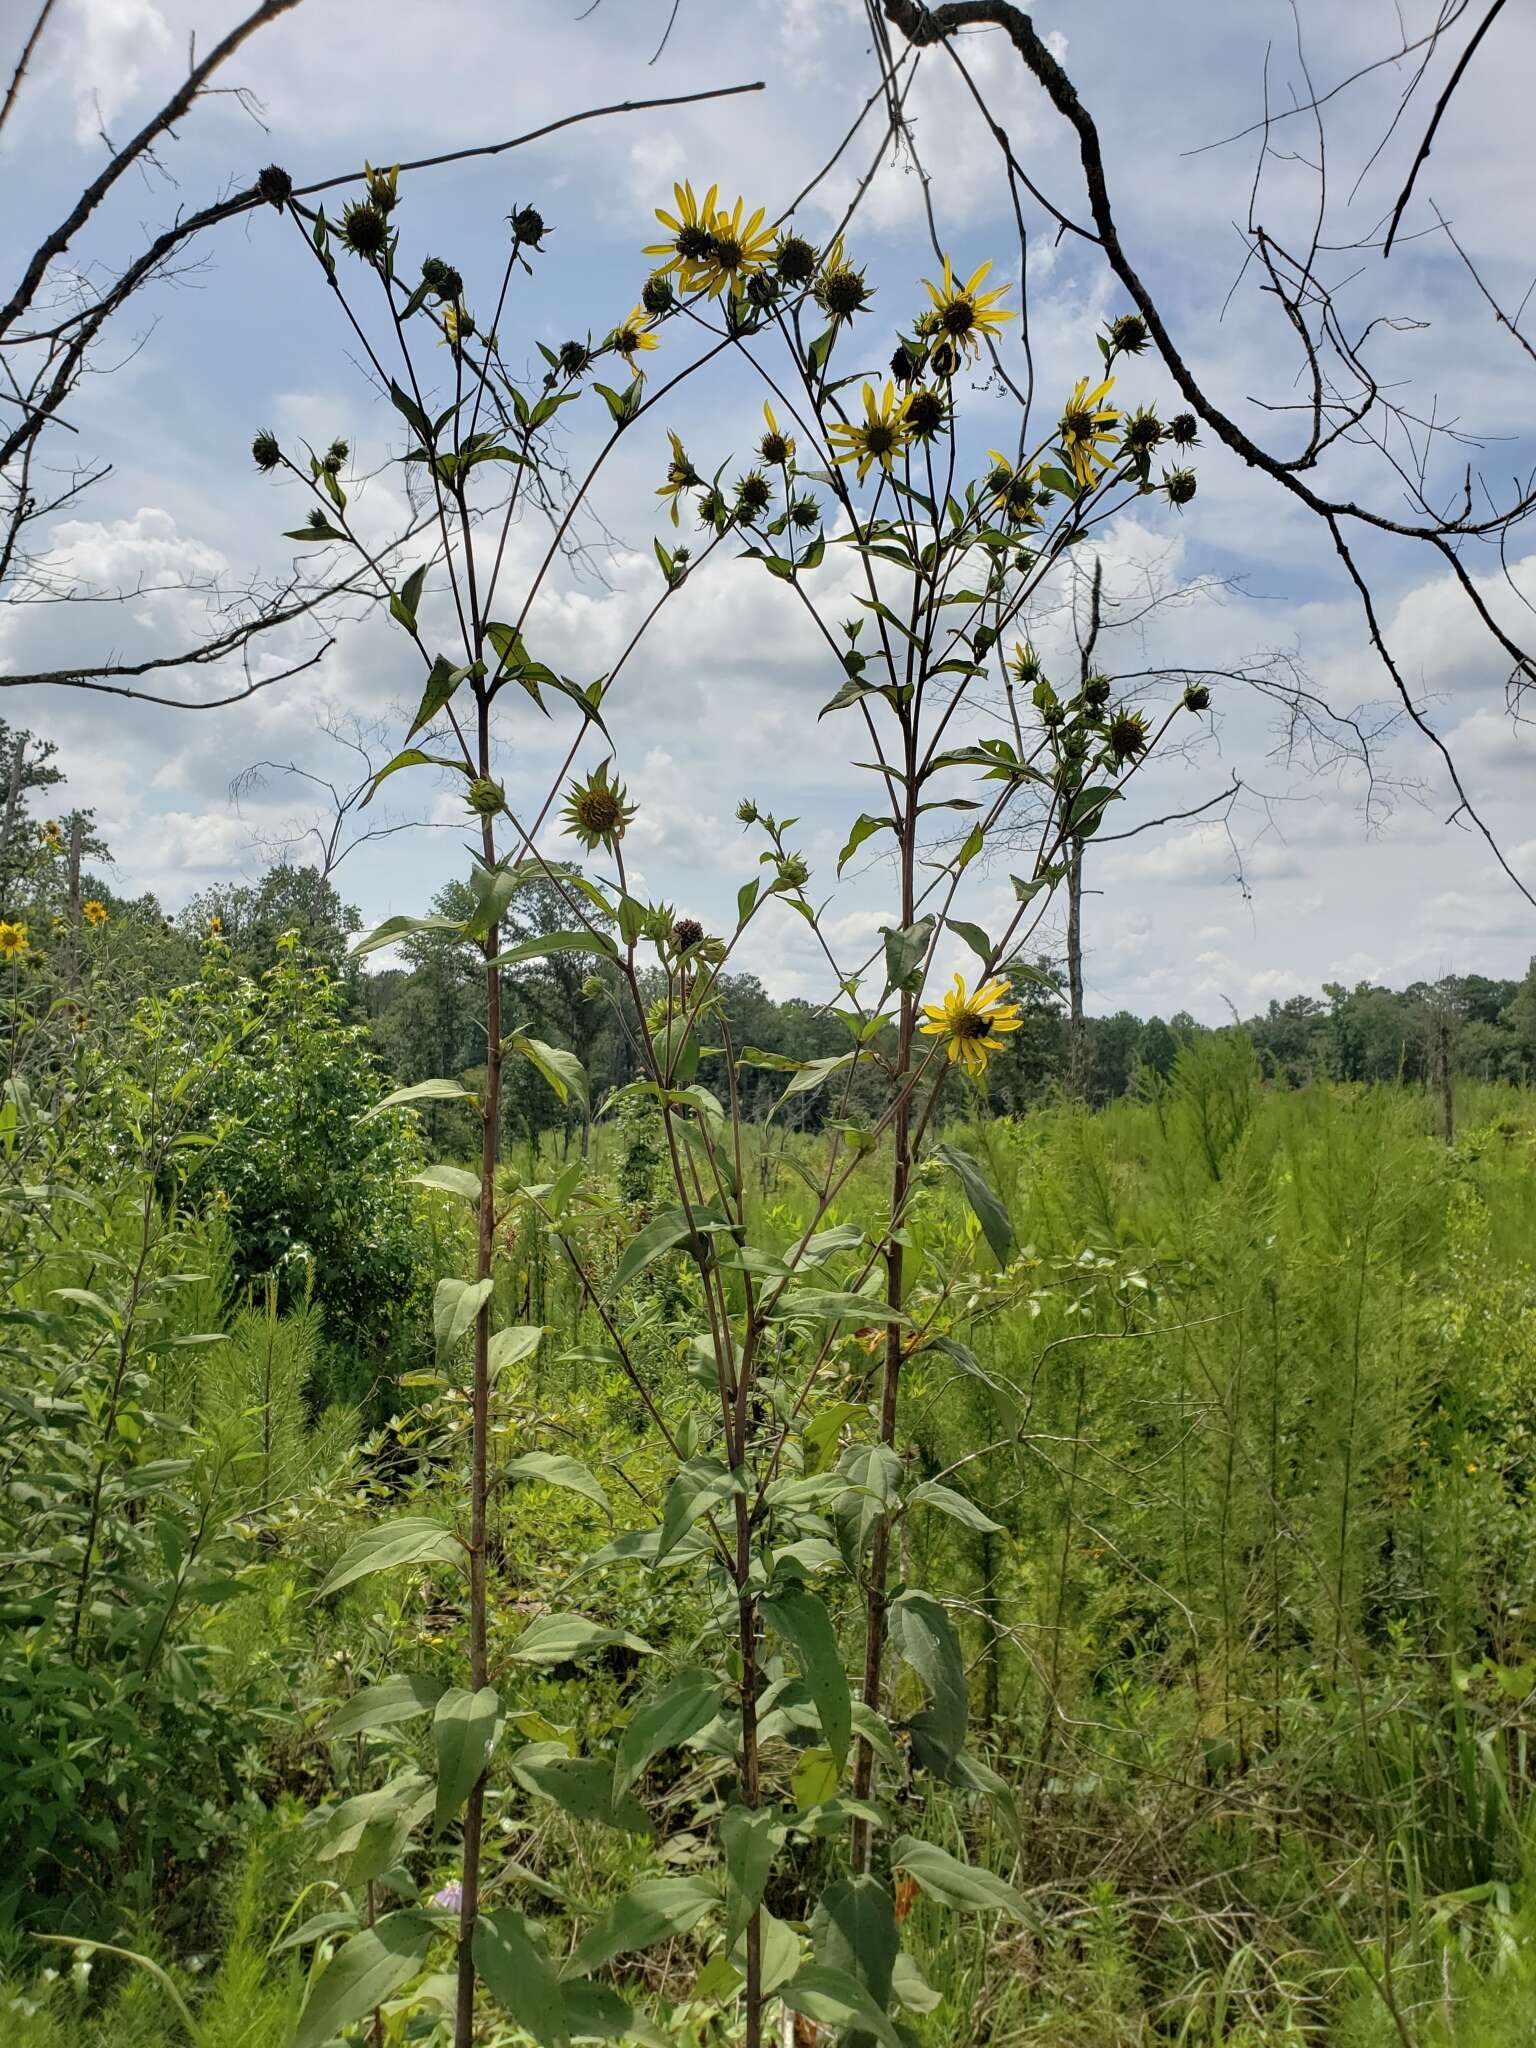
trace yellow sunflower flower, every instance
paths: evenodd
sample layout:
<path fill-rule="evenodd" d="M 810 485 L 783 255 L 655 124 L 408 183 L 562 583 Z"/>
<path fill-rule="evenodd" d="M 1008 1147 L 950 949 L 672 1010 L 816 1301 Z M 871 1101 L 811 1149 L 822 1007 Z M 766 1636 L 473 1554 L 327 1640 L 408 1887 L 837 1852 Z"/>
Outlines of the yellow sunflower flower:
<path fill-rule="evenodd" d="M 0 921 L 0 958 L 12 961 L 19 960 L 28 950 L 27 924 L 23 921 Z"/>
<path fill-rule="evenodd" d="M 1114 378 L 1106 379 L 1090 391 L 1085 377 L 1077 384 L 1060 420 L 1061 447 L 1071 463 L 1078 485 L 1088 489 L 1098 480 L 1098 474 L 1112 463 L 1114 455 L 1101 452 L 1105 448 L 1112 448 L 1118 434 L 1119 412 L 1103 403 L 1114 384 Z"/>
<path fill-rule="evenodd" d="M 984 293 L 979 290 L 993 265 L 984 262 L 963 285 L 953 273 L 949 256 L 944 257 L 942 284 L 923 280 L 933 305 L 937 327 L 954 345 L 970 354 L 978 353 L 983 339 L 996 334 L 1003 324 L 1015 318 L 1014 314 L 997 310 L 997 302 L 1008 293 L 1007 285 Z"/>
<path fill-rule="evenodd" d="M 795 455 L 796 443 L 793 437 L 785 434 L 780 430 L 771 406 L 765 402 L 763 412 L 767 429 L 759 444 L 759 456 L 764 463 L 773 467 L 779 467 L 787 464 Z"/>
<path fill-rule="evenodd" d="M 1001 1035 L 1020 1030 L 1022 1020 L 1008 984 L 997 979 L 968 995 L 964 978 L 959 975 L 939 1006 L 924 1005 L 920 1032 L 946 1040 L 948 1061 L 963 1064 L 968 1072 L 979 1075 L 984 1072 L 992 1052 L 1004 1049 Z"/>
<path fill-rule="evenodd" d="M 687 455 L 679 436 L 669 430 L 672 458 L 668 467 L 666 483 L 657 488 L 656 494 L 669 501 L 672 524 L 679 525 L 679 503 L 682 492 L 701 484 L 702 480 Z"/>
<path fill-rule="evenodd" d="M 89 899 L 82 905 L 82 915 L 87 923 L 98 929 L 109 921 L 109 914 L 103 904 L 98 899 Z"/>
<path fill-rule="evenodd" d="M 697 271 L 707 257 L 713 237 L 712 222 L 718 188 L 712 184 L 701 203 L 697 200 L 690 182 L 674 185 L 676 215 L 657 208 L 655 218 L 671 231 L 671 240 L 647 247 L 642 251 L 648 257 L 665 259 L 656 273 L 659 277 L 676 273 L 683 289 L 688 292 L 695 288 Z"/>
<path fill-rule="evenodd" d="M 910 437 L 905 415 L 906 399 L 897 400 L 894 383 L 888 379 L 878 403 L 874 386 L 866 381 L 862 389 L 865 417 L 862 421 L 832 424 L 827 434 L 837 463 L 857 462 L 857 478 L 862 484 L 871 466 L 877 463 L 889 475 L 895 457 L 904 450 Z"/>
<path fill-rule="evenodd" d="M 655 335 L 651 330 L 653 323 L 642 307 L 635 307 L 624 322 L 617 326 L 608 337 L 608 343 L 624 360 L 631 371 L 635 370 L 637 353 L 656 349 L 658 345 Z"/>
<path fill-rule="evenodd" d="M 734 291 L 747 277 L 766 268 L 773 256 L 777 238 L 774 226 L 765 224 L 765 209 L 757 208 L 743 225 L 744 200 L 738 197 L 732 210 L 716 209 L 711 218 L 709 249 L 690 280 L 695 288 L 703 289 L 708 297 L 717 297 L 727 289 Z"/>

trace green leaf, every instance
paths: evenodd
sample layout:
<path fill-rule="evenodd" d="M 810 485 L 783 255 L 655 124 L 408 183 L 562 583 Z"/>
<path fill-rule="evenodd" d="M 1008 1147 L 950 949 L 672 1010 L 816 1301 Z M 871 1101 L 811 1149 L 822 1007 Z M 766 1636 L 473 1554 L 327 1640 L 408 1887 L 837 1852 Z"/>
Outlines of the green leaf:
<path fill-rule="evenodd" d="M 802 1752 L 791 1775 L 791 1789 L 798 1808 L 803 1812 L 823 1805 L 834 1797 L 840 1774 L 839 1759 L 827 1748 L 814 1748 Z"/>
<path fill-rule="evenodd" d="M 945 1773 L 963 1748 L 968 1708 L 964 1661 L 961 1648 L 944 1607 L 928 1593 L 909 1587 L 893 1598 L 888 1611 L 891 1641 L 898 1655 L 916 1673 L 929 1694 L 929 1706 L 913 1717 L 912 1732 L 921 1763 Z"/>
<path fill-rule="evenodd" d="M 402 937 L 418 932 L 446 932 L 462 938 L 464 930 L 462 921 L 440 916 L 431 916 L 419 918 L 401 915 L 389 918 L 349 948 L 349 957 L 359 958 L 397 942 Z"/>
<path fill-rule="evenodd" d="M 561 1986 L 566 2025 L 572 2037 L 579 2040 L 611 2040 L 630 2034 L 637 2024 L 629 2006 L 608 1986 L 575 1979 Z M 656 2037 L 649 2033 L 642 2036 L 637 2033 L 636 2038 L 650 2042 L 653 2048 Z"/>
<path fill-rule="evenodd" d="M 547 1798 L 575 1817 L 634 1834 L 651 1837 L 655 1831 L 647 1813 L 631 1793 L 615 1799 L 611 1764 L 603 1758 L 575 1758 L 546 1744 L 532 1744 L 509 1760 L 512 1775 L 529 1791 Z"/>
<path fill-rule="evenodd" d="M 930 915 L 903 929 L 881 928 L 885 953 L 888 988 L 913 994 L 921 984 L 921 969 L 928 950 L 936 920 Z"/>
<path fill-rule="evenodd" d="M 353 1543 L 327 1575 L 315 1597 L 325 1597 L 366 1576 L 403 1565 L 450 1563 L 463 1567 L 464 1548 L 459 1538 L 444 1525 L 421 1518 L 399 1518 L 370 1529 Z"/>
<path fill-rule="evenodd" d="M 434 1708 L 446 1689 L 443 1681 L 427 1674 L 403 1674 L 389 1678 L 362 1690 L 340 1708 L 326 1724 L 325 1733 L 329 1739 L 337 1740 L 412 1719 Z"/>
<path fill-rule="evenodd" d="M 458 1100 L 475 1104 L 476 1100 L 458 1081 L 436 1078 L 419 1082 L 393 1091 L 357 1118 L 358 1123 L 364 1123 L 392 1108 L 410 1105 L 423 1101 Z"/>
<path fill-rule="evenodd" d="M 432 423 L 419 404 L 392 378 L 390 385 L 390 397 L 396 408 L 408 422 L 423 443 L 430 446 L 433 440 Z"/>
<path fill-rule="evenodd" d="M 694 1237 L 695 1225 L 681 1208 L 674 1208 L 663 1212 L 642 1228 L 626 1247 L 607 1289 L 610 1297 L 620 1292 L 656 1259 Z M 705 1210 L 697 1214 L 716 1222 L 723 1220 L 715 1210 Z"/>
<path fill-rule="evenodd" d="M 391 593 L 389 606 L 392 616 L 414 634 L 427 568 L 423 563 L 409 575 L 399 591 Z"/>
<path fill-rule="evenodd" d="M 325 2048 L 342 2029 L 365 2017 L 409 1980 L 422 1966 L 435 1930 L 426 1916 L 407 1910 L 388 1915 L 377 1924 L 352 1936 L 331 1958 L 314 1984 L 299 2020 L 293 2048 Z"/>
<path fill-rule="evenodd" d="M 691 1878 L 666 1877 L 643 1880 L 611 1905 L 580 1942 L 563 1968 L 566 1976 L 583 1976 L 620 1956 L 688 1932 L 710 1909 L 720 1904 L 719 1894 L 711 1887 Z"/>
<path fill-rule="evenodd" d="M 828 1747 L 837 1759 L 845 1757 L 852 1735 L 851 1694 L 833 1623 L 823 1599 L 806 1588 L 790 1587 L 765 1597 L 760 1605 L 766 1623 L 789 1641 L 795 1651 L 816 1708 Z"/>
<path fill-rule="evenodd" d="M 607 1511 L 610 1506 L 609 1499 L 602 1485 L 585 1464 L 571 1455 L 534 1451 L 513 1459 L 506 1468 L 508 1477 L 551 1485 L 581 1494 Z"/>
<path fill-rule="evenodd" d="M 853 1321 L 868 1325 L 891 1324 L 910 1326 L 910 1319 L 875 1296 L 845 1292 L 804 1289 L 789 1290 L 781 1297 L 774 1311 L 775 1319 L 809 1318 L 832 1321 Z"/>
<path fill-rule="evenodd" d="M 862 814 L 856 819 L 838 859 L 837 872 L 841 874 L 847 862 L 862 844 L 877 833 L 885 829 L 895 830 L 895 822 L 891 817 Z"/>
<path fill-rule="evenodd" d="M 934 1148 L 933 1157 L 951 1169 L 960 1181 L 966 1197 L 999 1266 L 1006 1267 L 1013 1253 L 1015 1238 L 1010 1218 L 1000 1199 L 987 1181 L 979 1165 L 970 1155 L 952 1144 L 942 1144 Z"/>
<path fill-rule="evenodd" d="M 624 1730 L 617 1749 L 614 1774 L 615 1796 L 626 1792 L 656 1755 L 683 1744 L 715 1717 L 725 1690 L 724 1680 L 709 1670 L 688 1666 L 640 1702 Z"/>
<path fill-rule="evenodd" d="M 894 1961 L 892 1976 L 892 1990 L 894 1998 L 906 2009 L 914 2012 L 925 2013 L 935 2010 L 943 2001 L 943 1995 L 926 1982 L 913 1959 L 904 1951 L 898 1951 Z"/>
<path fill-rule="evenodd" d="M 664 1507 L 660 1535 L 654 1564 L 660 1565 L 698 1520 L 731 1492 L 732 1475 L 720 1460 L 710 1457 L 699 1457 L 687 1461 L 680 1467 L 669 1488 Z"/>
<path fill-rule="evenodd" d="M 494 1284 L 490 1276 L 473 1282 L 452 1277 L 439 1281 L 434 1293 L 433 1324 L 437 1361 L 442 1364 L 472 1327 L 482 1307 L 490 1298 Z"/>
<path fill-rule="evenodd" d="M 434 660 L 418 707 L 406 736 L 409 742 L 448 705 L 460 685 L 474 670 L 475 664 L 454 666 L 440 653 Z"/>
<path fill-rule="evenodd" d="M 538 1618 L 526 1627 L 508 1653 L 514 1660 L 528 1663 L 551 1664 L 562 1663 L 613 1645 L 622 1645 L 641 1654 L 651 1654 L 651 1645 L 624 1631 L 606 1627 L 576 1613 L 560 1612 Z"/>
<path fill-rule="evenodd" d="M 927 1348 L 935 1350 L 950 1358 L 965 1373 L 990 1389 L 1004 1423 L 1010 1430 L 1017 1431 L 1020 1418 L 1017 1400 L 1009 1388 L 985 1369 L 967 1345 L 953 1337 L 943 1333 L 929 1338 Z"/>
<path fill-rule="evenodd" d="M 587 1077 L 583 1066 L 575 1054 L 565 1049 L 552 1047 L 541 1041 L 519 1035 L 513 1039 L 513 1048 L 529 1060 L 551 1086 L 562 1104 L 573 1094 L 585 1111 L 589 1104 Z"/>
<path fill-rule="evenodd" d="M 498 954 L 489 965 L 506 966 L 563 952 L 599 953 L 608 958 L 617 958 L 617 949 L 612 939 L 603 932 L 558 931 L 531 937 Z"/>
<path fill-rule="evenodd" d="M 367 808 L 374 798 L 382 781 L 400 770 L 421 765 L 434 765 L 466 773 L 465 764 L 461 760 L 431 755 L 415 748 L 406 748 L 398 754 L 373 777 L 368 794 L 358 809 Z"/>
<path fill-rule="evenodd" d="M 445 1163 L 436 1163 L 410 1177 L 411 1183 L 455 1195 L 473 1204 L 478 1203 L 481 1192 L 481 1180 L 479 1175 Z"/>
<path fill-rule="evenodd" d="M 733 1943 L 747 1925 L 763 1897 L 781 1827 L 770 1809 L 749 1809 L 736 1804 L 724 1810 L 718 1826 L 725 1860 L 728 1904 L 726 1942 Z"/>
<path fill-rule="evenodd" d="M 901 1836 L 891 1848 L 891 1865 L 915 1878 L 924 1893 L 944 1904 L 963 1910 L 996 1910 L 1028 1924 L 1034 1918 L 1024 1898 L 1014 1887 L 987 1869 L 960 1861 L 946 1851 L 911 1836 Z"/>
<path fill-rule="evenodd" d="M 1066 830 L 1076 838 L 1085 839 L 1092 836 L 1102 822 L 1108 804 L 1121 798 L 1122 792 L 1108 784 L 1083 789 L 1073 801 L 1066 823 Z"/>
<path fill-rule="evenodd" d="M 488 1685 L 474 1692 L 454 1687 L 444 1693 L 434 1713 L 434 1737 L 437 1760 L 437 1781 L 434 1828 L 438 1833 L 455 1817 L 484 1770 L 494 1738 L 500 1703 L 496 1689 Z"/>
<path fill-rule="evenodd" d="M 961 1493 L 937 1481 L 927 1481 L 918 1485 L 909 1496 L 909 1506 L 925 1505 L 935 1508 L 977 1533 L 998 1533 L 1003 1526 L 993 1520 Z"/>
<path fill-rule="evenodd" d="M 788 2008 L 838 2035 L 849 2030 L 874 2035 L 884 2048 L 904 2048 L 894 2026 L 863 1985 L 847 1972 L 818 1962 L 803 1966 L 791 1982 L 780 1988 L 779 1997 Z"/>
<path fill-rule="evenodd" d="M 823 1892 L 812 1917 L 811 1934 L 815 1961 L 856 1978 L 883 2012 L 889 2008 L 894 1964 L 900 1942 L 891 1896 L 879 1878 L 867 1874 L 834 1882 Z"/>
<path fill-rule="evenodd" d="M 493 1333 L 490 1339 L 488 1355 L 488 1368 L 493 1377 L 508 1368 L 522 1362 L 535 1354 L 545 1333 L 542 1326 L 509 1326 Z"/>
<path fill-rule="evenodd" d="M 532 2035 L 541 2048 L 564 2048 L 571 2035 L 561 1986 L 550 1965 L 527 1931 L 529 1923 L 515 1910 L 508 1908 L 477 1917 L 473 1937 L 473 1959 L 478 1975 L 517 2027 Z"/>

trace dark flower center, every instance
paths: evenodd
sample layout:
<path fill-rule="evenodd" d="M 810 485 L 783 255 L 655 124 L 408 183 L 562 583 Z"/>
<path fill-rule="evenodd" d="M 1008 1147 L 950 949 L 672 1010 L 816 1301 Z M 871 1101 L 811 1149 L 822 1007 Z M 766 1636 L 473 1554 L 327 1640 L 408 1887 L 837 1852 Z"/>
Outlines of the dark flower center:
<path fill-rule="evenodd" d="M 607 791 L 592 790 L 584 792 L 578 797 L 575 807 L 579 822 L 589 831 L 601 834 L 609 833 L 620 823 L 621 813 L 617 799 Z"/>
<path fill-rule="evenodd" d="M 861 277 L 851 270 L 840 270 L 832 273 L 824 280 L 822 292 L 824 302 L 829 311 L 846 315 L 858 311 L 864 303 L 867 295 L 866 288 Z"/>

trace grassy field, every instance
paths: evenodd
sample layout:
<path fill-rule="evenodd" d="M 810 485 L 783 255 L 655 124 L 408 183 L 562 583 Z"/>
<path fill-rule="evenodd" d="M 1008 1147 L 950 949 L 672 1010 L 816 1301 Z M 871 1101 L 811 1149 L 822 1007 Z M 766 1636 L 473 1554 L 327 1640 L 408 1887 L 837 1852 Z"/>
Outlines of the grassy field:
<path fill-rule="evenodd" d="M 1157 1092 L 1092 1115 L 1066 1108 L 956 1132 L 987 1166 L 1027 1251 L 999 1276 L 972 1260 L 965 1295 L 943 1305 L 987 1377 L 925 1351 L 903 1382 L 904 1438 L 924 1478 L 961 1474 L 987 1528 L 914 1513 L 900 1520 L 902 1576 L 944 1598 L 964 1647 L 976 1748 L 1012 1792 L 1011 1813 L 900 1766 L 888 1774 L 889 1803 L 1018 1885 L 1032 1912 L 1022 1927 L 913 1902 L 902 1933 L 932 1993 L 902 2019 L 915 2041 L 1061 2048 L 1309 2042 L 1512 2048 L 1536 2038 L 1536 1822 L 1528 1751 L 1536 1673 L 1531 1492 L 1536 1440 L 1536 1102 L 1514 1089 L 1467 1087 L 1452 1147 L 1417 1091 L 1259 1088 L 1243 1040 L 1200 1039 Z M 196 1782 L 206 1826 L 158 1815 L 185 1764 L 170 1722 L 163 1757 L 126 1729 L 96 1728 L 69 1798 L 114 1828 L 38 1851 L 5 1902 L 0 2009 L 7 2048 L 260 2048 L 288 2041 L 314 1950 L 289 1939 L 345 1887 L 367 1899 L 388 1872 L 304 1814 L 423 1760 L 419 1722 L 338 1743 L 321 1731 L 335 1705 L 384 1671 L 442 1661 L 458 1617 L 440 1582 L 378 1579 L 317 1604 L 316 1582 L 378 1500 L 431 1506 L 465 1426 L 455 1368 L 406 1376 L 390 1427 L 362 1436 L 345 1412 L 305 1418 L 317 1331 L 256 1301 L 221 1358 L 162 1388 L 158 1428 L 244 1446 L 243 1552 L 229 1591 L 198 1614 L 198 1654 L 239 1726 Z M 497 1449 L 579 1452 L 632 1523 L 656 1517 L 658 1470 L 629 1386 L 603 1363 L 570 1276 L 530 1238 L 500 1270 L 498 1308 L 554 1332 L 534 1363 L 511 1368 L 498 1386 Z M 502 1482 L 494 1491 L 493 1666 L 542 1604 L 566 1606 L 683 1648 L 689 1620 L 632 1570 L 591 1566 L 615 1524 L 578 1494 Z M 652 1846 L 538 1802 L 498 1762 L 489 1809 L 497 1896 L 553 1916 L 655 1866 Z M 579 1749 L 623 1720 L 640 1661 L 619 1647 L 597 1664 L 503 1682 L 515 1732 Z M 688 1410 L 689 1273 L 667 1259 L 624 1295 L 624 1321 L 664 1411 Z M 657 2042 L 729 2041 L 729 2015 L 687 1936 L 627 1973 Z M 811 1204 L 801 1172 L 822 1140 L 768 1133 L 749 1162 L 761 1242 L 789 1242 Z M 666 1819 L 667 1868 L 686 1870 L 721 1762 L 699 1747 L 652 1767 L 644 1792 Z M 948 1176 L 927 1167 L 908 1227 L 915 1243 L 961 1248 L 975 1232 Z M 652 1166 L 644 1124 L 601 1135 L 593 1173 L 642 1203 Z M 823 1371 L 852 1424 L 872 1392 L 877 1340 L 849 1329 Z M 809 1843 L 776 1879 L 771 1911 L 794 1928 L 830 1842 Z M 411 1993 L 387 2004 L 379 2040 L 436 2040 L 430 2006 Z M 424 1895 L 453 1874 L 450 1842 L 409 1858 Z M 168 1978 L 69 1943 L 85 1936 L 156 1959 Z M 421 1228 L 451 1234 L 446 1205 L 424 1196 Z M 860 1222 L 866 1193 L 855 1176 L 836 1220 Z M 65 1937 L 38 1976 L 36 1933 Z M 587 1251 L 611 1261 L 597 1211 Z M 769 1740 L 802 1740 L 790 1713 Z"/>

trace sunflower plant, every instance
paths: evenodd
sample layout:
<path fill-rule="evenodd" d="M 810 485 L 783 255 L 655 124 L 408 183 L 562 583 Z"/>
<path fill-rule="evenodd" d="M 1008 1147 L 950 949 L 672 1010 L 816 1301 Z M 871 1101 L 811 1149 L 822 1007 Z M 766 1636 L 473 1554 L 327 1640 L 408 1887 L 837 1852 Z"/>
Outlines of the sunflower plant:
<path fill-rule="evenodd" d="M 487 1062 L 474 1090 L 448 1075 L 403 1088 L 374 1114 L 455 1098 L 481 1133 L 477 1171 L 443 1161 L 422 1178 L 469 1209 L 473 1262 L 439 1279 L 434 1315 L 444 1372 L 467 1347 L 457 1493 L 368 1527 L 318 1589 L 327 1598 L 379 1573 L 437 1572 L 462 1618 L 457 1680 L 403 1667 L 340 1704 L 330 1730 L 360 1780 L 321 1820 L 344 1886 L 335 1910 L 303 1932 L 317 1964 L 296 2048 L 316 2048 L 392 2001 L 466 2048 L 493 2007 L 542 2044 L 648 2027 L 631 1979 L 647 1950 L 694 1959 L 681 1999 L 758 2048 L 788 2011 L 830 2031 L 895 2043 L 899 2013 L 932 2000 L 901 1942 L 897 1895 L 1022 1920 L 1029 1909 L 1005 1877 L 902 1830 L 891 1790 L 906 1770 L 988 1805 L 1024 1854 L 1006 1785 L 967 1740 L 965 1660 L 945 1607 L 899 1573 L 903 1518 L 935 1512 L 990 1527 L 959 1486 L 914 1480 L 903 1454 L 903 1374 L 926 1353 L 995 1384 L 956 1331 L 953 1300 L 1006 1299 L 1016 1250 L 1007 1212 L 977 1160 L 936 1134 L 954 1085 L 978 1087 L 1020 1018 L 1010 981 L 1070 863 L 1177 718 L 1053 681 L 1018 630 L 1070 549 L 1142 496 L 1187 503 L 1193 477 L 1154 471 L 1166 435 L 1153 410 L 1109 403 L 1128 333 L 1103 338 L 1104 375 L 1045 416 L 1020 394 L 1003 453 L 972 444 L 964 373 L 1004 348 L 1016 315 L 989 264 L 944 264 L 895 328 L 889 372 L 869 376 L 876 294 L 841 234 L 827 248 L 717 185 L 678 184 L 627 316 L 525 361 L 546 222 L 531 205 L 514 209 L 505 264 L 471 308 L 462 271 L 438 254 L 407 259 L 399 181 L 374 173 L 334 225 L 274 171 L 263 180 L 394 408 L 403 464 L 433 546 L 415 566 L 376 557 L 352 519 L 345 443 L 320 454 L 258 435 L 253 460 L 311 501 L 297 540 L 349 551 L 415 653 L 422 695 L 384 771 L 444 774 L 461 790 L 473 861 L 462 919 L 395 917 L 359 943 L 363 953 L 428 928 L 478 959 Z M 704 571 L 766 575 L 827 651 L 829 731 L 850 720 L 872 807 L 851 820 L 837 869 L 887 855 L 888 921 L 870 958 L 846 958 L 793 824 L 743 797 L 744 868 L 725 930 L 645 896 L 626 859 L 645 789 L 623 779 L 607 720 L 634 654 Z M 630 1525 L 588 1560 L 581 1600 L 649 1578 L 648 1612 L 676 1608 L 678 1654 L 570 1603 L 493 1630 L 499 1504 L 508 1485 L 569 1488 L 618 1512 L 602 1482 L 526 1399 L 507 1405 L 520 1368 L 548 1341 L 627 1379 L 654 1448 Z M 519 1185 L 499 1156 L 507 1063 L 524 1061 L 562 1099 L 588 1099 L 582 1064 L 507 1013 L 503 969 L 553 951 L 583 953 L 635 1050 L 639 1076 L 597 1110 L 656 1117 L 665 1201 L 641 1224 L 583 1158 Z M 565 676 L 537 655 L 536 613 L 620 437 L 652 447 L 669 530 L 692 518 L 692 545 L 654 543 L 661 584 L 637 634 L 604 674 Z M 723 978 L 749 932 L 786 913 L 816 936 L 844 1049 L 808 1064 L 732 1040 Z M 784 1100 L 829 1097 L 808 1222 L 773 1232 L 748 1201 L 741 1071 L 781 1075 Z M 654 1845 L 652 1867 L 626 1890 L 576 1902 L 530 1880 L 490 1825 L 532 1805 Z M 574 1755 L 520 1696 L 526 1679 L 620 1644 L 645 1657 L 651 1677 L 608 1742 Z M 508 1241 L 536 1231 L 576 1273 L 589 1311 L 581 1332 L 499 1324 L 491 1298 Z M 699 447 L 685 406 L 689 381 L 729 357 L 764 388 L 743 428 L 744 453 Z M 642 1369 L 631 1342 L 633 1290 L 664 1263 L 686 1308 L 669 1380 Z M 988 926 L 974 908 L 991 836 L 1022 807 L 1039 820 L 1033 855 Z M 712 1793 L 670 1858 L 654 1765 L 680 1748 L 705 1764 Z M 929 1174 L 953 1175 L 975 1219 L 966 1241 L 925 1252 L 908 1225 Z M 508 905 L 535 879 L 558 893 L 566 928 L 506 947 Z M 558 720 L 564 764 L 548 788 L 525 790 L 518 738 Z M 553 534 L 517 587 L 507 581 L 511 525 L 533 512 Z M 599 437 L 581 471 L 551 441 L 557 415 L 581 405 Z M 878 1229 L 838 1220 L 853 1176 L 885 1187 Z M 855 1335 L 877 1366 L 869 1399 L 843 1399 L 840 1360 Z M 385 1773 L 402 1728 L 416 1722 L 432 1769 Z M 427 1890 L 428 1839 L 454 1842 L 459 1874 Z M 540 836 L 553 819 L 591 869 L 548 858 Z"/>

